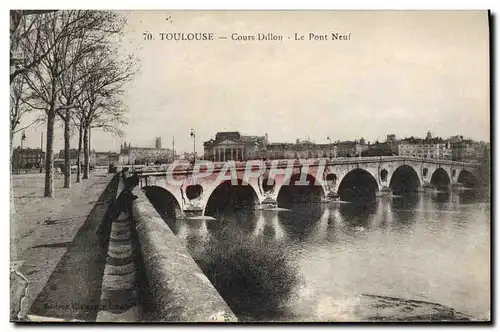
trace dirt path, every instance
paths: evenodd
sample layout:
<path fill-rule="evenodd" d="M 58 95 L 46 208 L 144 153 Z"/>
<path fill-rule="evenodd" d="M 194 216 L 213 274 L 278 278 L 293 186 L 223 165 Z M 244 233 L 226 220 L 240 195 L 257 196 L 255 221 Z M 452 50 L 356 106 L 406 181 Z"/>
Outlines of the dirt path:
<path fill-rule="evenodd" d="M 92 174 L 91 178 L 79 184 L 73 183 L 72 188 L 62 189 L 62 178 L 56 178 L 56 198 L 43 198 L 43 175 L 35 174 L 26 176 L 14 176 L 12 183 L 14 194 L 14 203 L 11 207 L 11 264 L 17 265 L 17 271 L 26 277 L 29 283 L 22 310 L 25 315 L 30 307 L 39 315 L 51 315 L 64 318 L 71 316 L 88 317 L 88 310 L 80 308 L 75 311 L 86 313 L 78 316 L 73 311 L 57 310 L 49 310 L 71 301 L 84 304 L 96 295 L 99 302 L 99 295 L 93 294 L 100 291 L 100 280 L 98 266 L 91 267 L 98 263 L 100 253 L 96 230 L 104 216 L 112 193 L 107 192 L 103 193 L 110 183 L 112 176 L 105 174 Z"/>

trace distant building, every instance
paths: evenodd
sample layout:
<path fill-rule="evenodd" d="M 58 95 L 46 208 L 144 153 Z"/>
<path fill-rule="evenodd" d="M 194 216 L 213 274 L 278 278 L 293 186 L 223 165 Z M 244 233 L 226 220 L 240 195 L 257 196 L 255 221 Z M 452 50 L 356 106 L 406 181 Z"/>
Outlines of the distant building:
<path fill-rule="evenodd" d="M 368 145 L 362 137 L 359 141 L 349 141 L 321 144 L 317 144 L 308 140 L 302 140 L 298 139 L 293 143 L 270 143 L 267 136 L 246 136 L 242 135 L 238 132 L 217 132 L 215 139 L 204 142 L 204 151 L 205 159 L 217 161 L 236 160 L 267 159 L 296 159 L 319 158 L 325 158 L 348 157 L 361 156 L 363 151 L 368 150 Z"/>
<path fill-rule="evenodd" d="M 459 137 L 455 136 L 450 138 L 452 153 L 452 160 L 459 161 L 480 161 L 484 159 L 489 152 L 489 145 L 483 142 L 475 142 L 470 139 L 463 139 L 463 135 Z"/>
<path fill-rule="evenodd" d="M 22 149 L 19 147 L 13 150 L 12 161 L 12 168 L 15 169 L 38 168 L 44 164 L 45 154 L 41 149 L 32 149 L 30 148 Z"/>
<path fill-rule="evenodd" d="M 173 154 L 171 149 L 161 148 L 161 138 L 157 137 L 155 141 L 155 147 L 132 147 L 130 143 L 129 144 L 125 143 L 121 145 L 120 152 L 118 159 L 118 163 L 125 164 L 139 164 L 162 163 L 170 163 L 173 159 Z"/>
<path fill-rule="evenodd" d="M 432 143 L 428 142 L 418 143 L 410 143 L 403 140 L 398 147 L 398 155 L 403 156 L 426 159 L 439 159 L 452 160 L 452 150 L 449 143 Z"/>
<path fill-rule="evenodd" d="M 334 158 L 337 152 L 337 147 L 333 144 L 318 144 L 305 140 L 301 141 L 296 139 L 296 143 L 268 143 L 266 150 L 266 158 L 271 160 L 274 159 L 296 159 L 319 158 Z"/>
<path fill-rule="evenodd" d="M 115 164 L 119 162 L 119 154 L 115 152 L 95 152 L 95 165 L 98 166 L 107 166 L 111 164 Z"/>
<path fill-rule="evenodd" d="M 396 143 L 384 142 L 375 142 L 377 143 L 369 144 L 369 145 L 367 150 L 363 151 L 362 156 L 368 156 L 366 157 L 375 156 L 397 156 L 399 152 L 398 149 L 398 144 Z"/>
<path fill-rule="evenodd" d="M 337 148 L 337 157 L 350 157 L 361 156 L 363 152 L 367 150 L 368 149 L 368 145 L 364 142 L 364 139 L 363 139 L 359 141 L 340 141 L 335 144 Z"/>
<path fill-rule="evenodd" d="M 372 144 L 368 144 L 368 149 L 363 151 L 362 156 L 393 156 L 398 155 L 399 151 L 398 152 L 398 147 L 399 143 L 397 139 L 395 134 L 388 134 L 385 142 L 376 142 Z"/>
<path fill-rule="evenodd" d="M 78 161 L 78 149 L 72 148 L 74 149 L 69 149 L 70 161 L 70 165 L 77 165 Z M 96 165 L 96 153 L 93 149 L 89 154 L 89 165 L 94 166 Z M 56 159 L 56 164 L 60 164 L 63 163 L 64 159 L 64 149 L 63 149 L 59 151 L 59 152 L 55 159 Z M 83 164 L 84 162 L 84 153 L 83 148 L 80 154 L 80 163 Z"/>
<path fill-rule="evenodd" d="M 397 143 L 396 136 L 395 134 L 388 134 L 386 140 L 387 143 Z"/>
<path fill-rule="evenodd" d="M 248 136 L 242 135 L 238 132 L 218 132 L 214 139 L 204 142 L 204 158 L 208 160 L 218 161 L 239 160 L 245 160 L 265 158 L 266 154 L 267 138 L 267 134 L 264 136 Z"/>
<path fill-rule="evenodd" d="M 75 165 L 77 164 L 78 156 L 78 150 L 76 149 L 70 149 L 69 151 L 70 159 L 70 163 L 71 165 Z M 56 159 L 59 160 L 64 160 L 65 156 L 64 155 L 64 149 L 60 150 Z M 80 154 L 80 160 L 82 164 L 84 161 L 84 156 L 83 149 Z"/>

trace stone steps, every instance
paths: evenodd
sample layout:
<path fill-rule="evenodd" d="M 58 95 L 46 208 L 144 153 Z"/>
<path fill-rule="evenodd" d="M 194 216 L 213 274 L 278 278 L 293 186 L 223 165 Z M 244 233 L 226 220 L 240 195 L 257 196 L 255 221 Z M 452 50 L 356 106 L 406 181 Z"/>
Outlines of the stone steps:
<path fill-rule="evenodd" d="M 132 217 L 122 212 L 119 217 L 112 223 L 109 242 L 108 251 L 101 289 L 100 310 L 97 314 L 96 322 L 139 322 L 140 311 L 137 288 L 136 286 L 137 268 L 135 261 L 135 250 L 132 241 Z"/>

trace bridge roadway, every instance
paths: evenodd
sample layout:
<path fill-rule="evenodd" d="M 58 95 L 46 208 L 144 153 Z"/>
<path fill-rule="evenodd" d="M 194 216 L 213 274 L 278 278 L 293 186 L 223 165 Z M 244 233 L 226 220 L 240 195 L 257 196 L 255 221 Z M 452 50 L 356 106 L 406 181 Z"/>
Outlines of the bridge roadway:
<path fill-rule="evenodd" d="M 205 215 L 207 204 L 216 189 L 228 184 L 250 187 L 253 191 L 254 201 L 257 208 L 273 207 L 279 204 L 279 197 L 282 187 L 288 185 L 295 186 L 302 185 L 318 191 L 323 201 L 343 199 L 348 192 L 362 188 L 377 197 L 391 196 L 393 192 L 447 189 L 458 186 L 476 186 L 478 182 L 480 164 L 434 159 L 424 159 L 396 156 L 385 157 L 361 157 L 326 159 L 274 160 L 268 161 L 252 160 L 244 162 L 231 161 L 219 162 L 200 161 L 193 165 L 185 161 L 178 161 L 171 164 L 153 167 L 143 166 L 130 166 L 133 172 L 139 174 L 141 187 L 147 190 L 154 187 L 162 187 L 167 198 L 174 199 L 177 217 L 188 215 Z"/>

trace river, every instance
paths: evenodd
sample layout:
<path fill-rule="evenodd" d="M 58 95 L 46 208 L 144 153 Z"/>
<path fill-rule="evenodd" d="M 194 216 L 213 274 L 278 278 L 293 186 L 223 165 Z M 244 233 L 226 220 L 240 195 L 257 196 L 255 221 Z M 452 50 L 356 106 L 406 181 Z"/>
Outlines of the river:
<path fill-rule="evenodd" d="M 216 215 L 216 220 L 169 220 L 169 225 L 191 252 L 199 252 L 212 241 L 232 241 L 230 237 L 222 238 L 218 236 L 221 230 L 229 225 L 234 225 L 248 237 L 262 238 L 269 242 L 283 244 L 291 253 L 288 263 L 296 267 L 300 280 L 290 297 L 284 305 L 286 309 L 282 319 L 289 320 L 362 320 L 365 313 L 361 312 L 362 294 L 371 294 L 438 303 L 447 306 L 478 319 L 490 319 L 490 206 L 488 193 L 473 190 L 439 193 L 421 193 L 389 198 L 380 198 L 364 203 L 293 204 L 283 211 L 266 211 L 244 210 L 233 213 Z"/>

